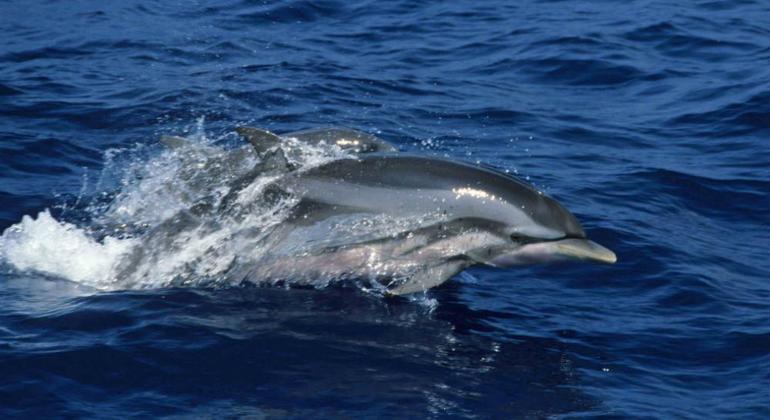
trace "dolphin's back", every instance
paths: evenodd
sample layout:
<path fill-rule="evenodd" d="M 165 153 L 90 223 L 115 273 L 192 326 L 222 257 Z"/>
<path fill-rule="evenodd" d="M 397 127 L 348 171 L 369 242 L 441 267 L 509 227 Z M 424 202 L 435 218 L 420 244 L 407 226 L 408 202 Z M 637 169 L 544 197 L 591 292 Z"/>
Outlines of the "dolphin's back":
<path fill-rule="evenodd" d="M 456 217 L 482 217 L 491 222 L 509 226 L 522 226 L 521 233 L 526 234 L 528 230 L 538 229 L 541 235 L 544 229 L 553 231 L 549 236 L 558 237 L 586 237 L 575 217 L 557 202 L 531 186 L 515 178 L 493 170 L 464 163 L 442 159 L 403 155 L 369 155 L 354 159 L 336 160 L 293 176 L 289 183 L 302 193 L 304 198 L 319 202 L 382 212 L 429 212 L 437 210 L 451 213 Z"/>
<path fill-rule="evenodd" d="M 362 153 L 384 152 L 398 152 L 397 148 L 389 143 L 371 134 L 353 129 L 342 127 L 328 127 L 324 128 L 316 128 L 293 132 L 285 134 L 284 137 L 294 137 L 301 141 L 311 144 L 316 144 L 323 142 L 330 144 L 335 144 L 346 150 L 355 150 Z"/>

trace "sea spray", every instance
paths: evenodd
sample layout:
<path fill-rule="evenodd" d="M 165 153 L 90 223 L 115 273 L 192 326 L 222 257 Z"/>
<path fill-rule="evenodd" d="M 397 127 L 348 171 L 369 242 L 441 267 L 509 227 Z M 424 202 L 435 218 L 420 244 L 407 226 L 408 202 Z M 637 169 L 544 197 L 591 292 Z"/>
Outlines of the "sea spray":
<path fill-rule="evenodd" d="M 94 239 L 83 229 L 69 223 L 58 221 L 52 217 L 48 210 L 39 213 L 37 217 L 24 216 L 20 222 L 6 229 L 0 237 L 0 257 L 20 271 L 32 270 L 70 280 L 101 289 L 110 289 L 115 283 L 113 276 L 114 270 L 121 258 L 127 254 L 138 242 L 134 239 L 118 239 L 108 236 L 101 242 Z"/>
<path fill-rule="evenodd" d="M 105 153 L 105 165 L 88 197 L 84 197 L 87 177 L 75 205 L 88 216 L 66 221 L 67 211 L 57 221 L 48 210 L 39 213 L 37 217 L 24 216 L 21 221 L 5 230 L 0 238 L 0 260 L 18 271 L 35 271 L 104 290 L 135 289 L 193 285 L 228 284 L 236 280 L 227 274 L 242 265 L 253 263 L 266 252 L 265 244 L 273 228 L 287 218 L 295 202 L 289 196 L 274 202 L 262 202 L 262 191 L 276 177 L 258 176 L 237 194 L 237 204 L 248 210 L 239 215 L 212 213 L 191 215 L 189 209 L 205 201 L 215 209 L 229 192 L 233 181 L 247 174 L 259 160 L 249 145 L 227 148 L 206 137 L 199 121 L 197 130 L 178 147 L 165 148 L 148 155 L 148 145 L 137 146 L 136 150 L 111 150 Z M 287 137 L 283 146 L 290 161 L 302 171 L 348 155 L 337 147 L 323 144 L 312 146 Z"/>

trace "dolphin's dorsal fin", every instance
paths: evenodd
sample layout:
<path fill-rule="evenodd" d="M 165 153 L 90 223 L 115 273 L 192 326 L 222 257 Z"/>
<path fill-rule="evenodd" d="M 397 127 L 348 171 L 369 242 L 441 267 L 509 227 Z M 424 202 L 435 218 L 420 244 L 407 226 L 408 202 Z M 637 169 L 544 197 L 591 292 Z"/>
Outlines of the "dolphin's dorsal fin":
<path fill-rule="evenodd" d="M 187 143 L 186 139 L 178 136 L 164 135 L 160 139 L 160 143 L 172 150 L 182 148 Z"/>
<path fill-rule="evenodd" d="M 280 172 L 293 170 L 293 167 L 286 157 L 284 151 L 280 148 L 281 138 L 277 135 L 266 130 L 250 127 L 237 127 L 236 132 L 250 142 L 261 159 L 261 161 L 255 169 L 261 172 Z"/>
<path fill-rule="evenodd" d="M 260 173 L 288 172 L 294 169 L 293 165 L 287 159 L 283 150 L 279 148 L 275 148 L 275 149 L 267 151 L 263 156 L 261 161 L 255 169 Z"/>
<path fill-rule="evenodd" d="M 230 185 L 230 190 L 221 201 L 220 208 L 226 209 L 232 207 L 237 200 L 241 191 L 252 183 L 253 183 L 255 178 L 266 175 L 274 175 L 294 170 L 294 166 L 288 161 L 282 149 L 278 148 L 266 151 L 257 165 Z"/>
<path fill-rule="evenodd" d="M 245 138 L 254 148 L 259 155 L 262 155 L 270 149 L 279 145 L 281 141 L 279 136 L 266 130 L 252 127 L 239 127 L 235 129 L 238 134 Z"/>

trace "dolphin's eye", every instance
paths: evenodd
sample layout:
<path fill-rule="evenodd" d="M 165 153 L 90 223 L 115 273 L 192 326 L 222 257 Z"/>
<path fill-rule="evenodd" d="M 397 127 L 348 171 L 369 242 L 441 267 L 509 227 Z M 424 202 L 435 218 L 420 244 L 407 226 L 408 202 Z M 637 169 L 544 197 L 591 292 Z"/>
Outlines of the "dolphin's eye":
<path fill-rule="evenodd" d="M 518 243 L 525 243 L 532 242 L 534 238 L 518 233 L 514 233 L 510 235 L 511 240 Z"/>

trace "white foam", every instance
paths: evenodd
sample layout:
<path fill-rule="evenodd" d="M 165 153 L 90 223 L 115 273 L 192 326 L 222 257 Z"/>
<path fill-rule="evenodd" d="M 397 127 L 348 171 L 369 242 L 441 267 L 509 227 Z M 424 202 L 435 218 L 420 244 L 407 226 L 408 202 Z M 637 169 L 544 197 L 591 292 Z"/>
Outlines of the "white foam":
<path fill-rule="evenodd" d="M 39 213 L 36 219 L 25 215 L 21 221 L 5 230 L 0 238 L 0 257 L 21 271 L 30 270 L 45 273 L 101 289 L 109 289 L 113 281 L 114 269 L 122 256 L 129 252 L 136 242 L 130 239 L 119 239 L 108 237 L 102 242 L 97 241 L 87 235 L 85 231 L 71 224 L 56 221 L 47 210 Z"/>

